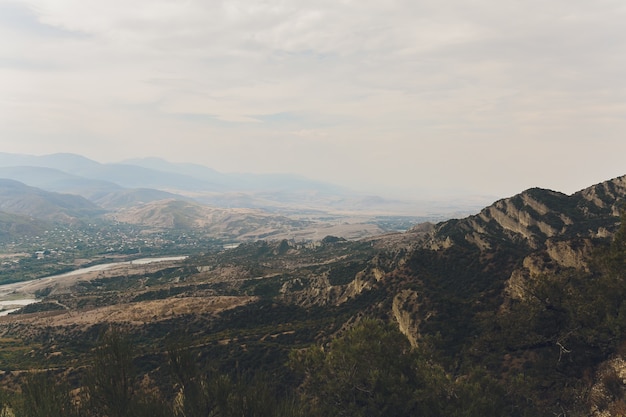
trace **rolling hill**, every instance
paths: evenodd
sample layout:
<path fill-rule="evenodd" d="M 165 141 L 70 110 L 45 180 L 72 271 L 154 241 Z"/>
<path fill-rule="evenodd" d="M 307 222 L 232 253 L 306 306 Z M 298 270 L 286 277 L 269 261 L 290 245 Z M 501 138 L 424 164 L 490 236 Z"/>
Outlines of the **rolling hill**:
<path fill-rule="evenodd" d="M 51 221 L 57 221 L 65 223 L 72 223 L 102 214 L 104 210 L 80 196 L 48 192 L 34 187 L 30 187 L 16 181 L 5 179 L 0 179 L 0 211 Z"/>

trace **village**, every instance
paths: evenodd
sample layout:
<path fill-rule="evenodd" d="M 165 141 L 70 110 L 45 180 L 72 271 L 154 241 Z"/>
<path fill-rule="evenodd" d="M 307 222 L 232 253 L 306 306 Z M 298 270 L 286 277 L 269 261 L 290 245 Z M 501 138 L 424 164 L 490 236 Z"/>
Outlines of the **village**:
<path fill-rule="evenodd" d="M 103 223 L 78 226 L 56 226 L 36 236 L 25 236 L 0 246 L 0 283 L 15 282 L 68 271 L 76 268 L 120 259 L 151 256 L 204 253 L 223 249 L 221 242 L 200 232 L 186 231 L 158 230 L 126 225 L 122 223 Z"/>

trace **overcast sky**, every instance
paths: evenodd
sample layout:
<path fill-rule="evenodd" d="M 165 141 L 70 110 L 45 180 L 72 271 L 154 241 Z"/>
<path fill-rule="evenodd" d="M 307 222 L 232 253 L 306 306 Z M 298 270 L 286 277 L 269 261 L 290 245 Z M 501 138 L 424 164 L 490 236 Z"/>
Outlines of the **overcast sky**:
<path fill-rule="evenodd" d="M 622 0 L 397 0 L 275 0 L 60 0 L 0 1 L 0 151 L 35 154 L 75 152 L 104 163 L 155 155 L 174 162 L 195 162 L 226 172 L 289 172 L 373 192 L 419 197 L 436 190 L 446 193 L 478 193 L 505 197 L 536 185 L 569 193 L 626 173 L 626 3 Z"/>

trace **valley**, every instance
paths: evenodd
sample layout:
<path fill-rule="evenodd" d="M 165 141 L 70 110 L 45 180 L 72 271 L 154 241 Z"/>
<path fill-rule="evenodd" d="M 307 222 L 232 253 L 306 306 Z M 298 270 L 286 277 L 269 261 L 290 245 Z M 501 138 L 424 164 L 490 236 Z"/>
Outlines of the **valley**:
<path fill-rule="evenodd" d="M 30 222 L 34 229 L 21 230 L 24 213 L 12 213 L 6 217 L 0 272 L 2 303 L 29 299 L 28 306 L 4 306 L 10 313 L 0 317 L 0 402 L 24 416 L 35 392 L 57 411 L 45 415 L 123 416 L 129 414 L 159 416 L 253 415 L 266 416 L 416 415 L 437 416 L 619 416 L 626 408 L 624 349 L 626 342 L 626 177 L 617 177 L 570 195 L 535 187 L 493 203 L 472 214 L 443 220 L 407 216 L 322 213 L 281 214 L 256 208 L 210 207 L 196 201 L 169 198 L 69 219 L 71 211 Z M 108 398 L 106 381 L 129 388 Z M 125 408 L 114 411 L 121 398 L 126 402 Z"/>

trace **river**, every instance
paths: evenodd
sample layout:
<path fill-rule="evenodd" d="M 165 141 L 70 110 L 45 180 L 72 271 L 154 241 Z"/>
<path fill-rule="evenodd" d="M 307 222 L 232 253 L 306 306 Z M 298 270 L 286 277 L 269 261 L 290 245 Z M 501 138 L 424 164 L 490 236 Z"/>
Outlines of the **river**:
<path fill-rule="evenodd" d="M 175 257 L 145 258 L 129 261 L 108 263 L 91 266 L 64 273 L 41 278 L 31 281 L 48 280 L 63 277 L 79 275 L 90 272 L 107 270 L 120 265 L 144 265 L 157 262 L 172 261 L 183 260 L 187 258 L 187 256 L 177 256 Z M 30 281 L 23 281 L 26 282 L 32 282 Z"/>
<path fill-rule="evenodd" d="M 81 275 L 90 272 L 107 270 L 122 265 L 145 265 L 158 262 L 185 260 L 188 256 L 176 256 L 174 257 L 143 258 L 130 261 L 106 263 L 83 268 L 61 274 L 53 275 L 32 280 L 0 285 L 0 316 L 6 315 L 26 305 L 41 301 L 35 298 L 23 290 L 35 283 L 40 284 L 57 279 L 62 278 Z"/>

